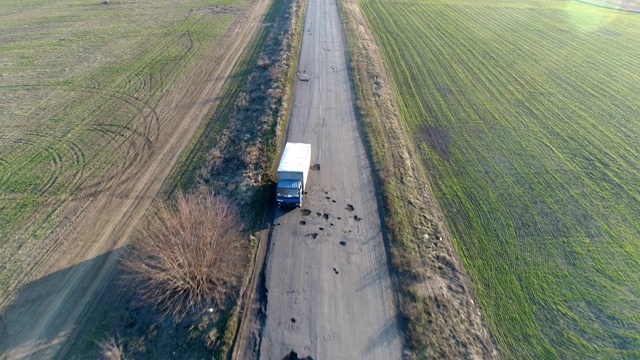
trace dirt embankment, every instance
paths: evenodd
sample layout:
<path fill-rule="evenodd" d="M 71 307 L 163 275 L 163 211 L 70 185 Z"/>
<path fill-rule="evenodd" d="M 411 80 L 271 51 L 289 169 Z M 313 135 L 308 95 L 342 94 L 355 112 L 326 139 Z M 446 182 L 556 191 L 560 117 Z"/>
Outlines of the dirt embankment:
<path fill-rule="evenodd" d="M 409 349 L 409 358 L 500 358 L 485 326 L 469 280 L 456 253 L 431 191 L 427 174 L 420 163 L 412 139 L 403 126 L 393 96 L 380 51 L 355 0 L 341 2 L 341 11 L 345 25 L 357 98 L 363 124 L 383 192 L 385 220 L 387 226 L 401 309 L 405 324 Z"/>
<path fill-rule="evenodd" d="M 257 359 L 261 325 L 264 318 L 265 293 L 263 267 L 269 240 L 269 228 L 266 222 L 273 216 L 271 178 L 283 130 L 286 126 L 291 106 L 293 85 L 300 42 L 304 0 L 276 0 L 264 23 L 270 28 L 263 47 L 256 48 L 257 63 L 248 77 L 246 85 L 237 94 L 235 103 L 229 113 L 230 124 L 221 133 L 214 148 L 209 152 L 203 168 L 198 174 L 199 188 L 215 188 L 221 195 L 230 199 L 242 212 L 244 217 L 254 221 L 255 240 L 250 269 L 239 295 L 238 306 L 234 314 L 237 327 L 234 337 L 231 357 L 235 359 Z"/>

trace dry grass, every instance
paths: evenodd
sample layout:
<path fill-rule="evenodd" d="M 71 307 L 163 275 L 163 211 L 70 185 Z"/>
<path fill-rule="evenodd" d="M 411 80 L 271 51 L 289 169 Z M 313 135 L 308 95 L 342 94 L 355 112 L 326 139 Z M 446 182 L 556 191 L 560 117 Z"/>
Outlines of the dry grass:
<path fill-rule="evenodd" d="M 110 337 L 109 339 L 102 341 L 98 343 L 101 351 L 102 359 L 107 360 L 125 360 L 126 358 L 123 345 L 114 337 Z"/>
<path fill-rule="evenodd" d="M 170 316 L 175 321 L 179 321 L 192 312 L 198 313 L 210 307 L 220 307 L 233 289 L 237 286 L 239 277 L 246 263 L 246 243 L 241 236 L 241 224 L 236 214 L 225 201 L 210 194 L 202 195 L 178 193 L 174 206 L 161 202 L 155 215 L 148 221 L 139 238 L 130 247 L 131 255 L 126 257 L 125 266 L 131 272 L 130 276 L 139 284 L 142 299 L 160 310 L 164 316 Z"/>

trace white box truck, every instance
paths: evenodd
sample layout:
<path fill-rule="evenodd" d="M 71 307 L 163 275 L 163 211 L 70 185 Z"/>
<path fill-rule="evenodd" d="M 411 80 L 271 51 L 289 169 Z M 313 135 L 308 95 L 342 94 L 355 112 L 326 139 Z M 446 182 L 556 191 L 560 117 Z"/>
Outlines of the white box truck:
<path fill-rule="evenodd" d="M 302 203 L 303 195 L 306 188 L 306 184 L 311 160 L 311 145 L 302 143 L 291 143 L 287 142 L 284 149 L 277 171 L 277 187 L 276 200 L 279 207 L 300 207 Z"/>

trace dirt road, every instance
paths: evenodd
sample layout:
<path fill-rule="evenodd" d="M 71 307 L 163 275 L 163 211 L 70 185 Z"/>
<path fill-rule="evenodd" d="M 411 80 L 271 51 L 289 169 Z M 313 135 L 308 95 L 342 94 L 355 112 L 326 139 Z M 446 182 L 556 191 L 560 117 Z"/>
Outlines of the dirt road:
<path fill-rule="evenodd" d="M 94 303 L 97 294 L 108 297 L 109 293 L 103 291 L 111 276 L 119 255 L 118 251 L 146 212 L 181 153 L 193 138 L 215 99 L 219 96 L 224 82 L 241 53 L 259 28 L 269 1 L 259 0 L 233 24 L 217 46 L 213 46 L 170 88 L 153 109 L 142 108 L 140 118 L 153 120 L 150 132 L 141 146 L 146 151 L 135 154 L 135 160 L 114 177 L 110 178 L 98 189 L 85 196 L 71 197 L 65 214 L 60 214 L 66 218 L 55 233 L 54 245 L 35 249 L 30 264 L 22 275 L 20 294 L 6 307 L 0 321 L 0 358 L 33 358 L 44 359 L 54 357 L 82 318 L 83 312 Z"/>
<path fill-rule="evenodd" d="M 315 359 L 400 359 L 402 347 L 387 255 L 381 228 L 381 217 L 370 164 L 359 132 L 347 69 L 347 60 L 342 26 L 335 0 L 309 0 L 307 10 L 298 71 L 306 81 L 297 81 L 287 140 L 293 142 L 304 142 L 312 144 L 312 165 L 307 186 L 308 192 L 301 209 L 276 212 L 266 271 L 267 307 L 260 348 L 260 359 L 281 359 L 293 351 L 301 358 L 308 356 Z"/>

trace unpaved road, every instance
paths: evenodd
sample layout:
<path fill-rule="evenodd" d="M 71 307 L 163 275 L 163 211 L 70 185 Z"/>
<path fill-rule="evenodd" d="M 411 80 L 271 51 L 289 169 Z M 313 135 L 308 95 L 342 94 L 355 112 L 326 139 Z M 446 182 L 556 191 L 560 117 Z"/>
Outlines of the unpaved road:
<path fill-rule="evenodd" d="M 4 308 L 0 323 L 0 359 L 31 358 L 44 359 L 53 357 L 65 344 L 82 318 L 84 311 L 96 303 L 95 295 L 110 296 L 104 289 L 112 279 L 113 269 L 119 255 L 118 251 L 146 212 L 181 153 L 192 139 L 210 109 L 212 102 L 219 96 L 224 82 L 241 53 L 259 28 L 269 1 L 259 0 L 233 24 L 217 46 L 211 47 L 185 75 L 174 84 L 153 109 L 145 108 L 141 111 L 155 114 L 153 136 L 148 137 L 144 146 L 148 151 L 136 155 L 137 161 L 113 178 L 105 182 L 100 189 L 87 196 L 71 198 L 65 218 L 56 232 L 55 244 L 35 251 L 27 270 L 22 276 L 23 286 L 18 296 Z M 149 114 L 141 114 L 141 118 L 150 118 Z"/>
<path fill-rule="evenodd" d="M 260 359 L 282 359 L 293 351 L 301 358 L 308 356 L 314 359 L 401 359 L 402 343 L 387 256 L 381 228 L 381 217 L 370 164 L 359 132 L 347 69 L 347 60 L 342 26 L 335 0 L 308 0 L 303 39 L 298 71 L 310 80 L 296 83 L 287 141 L 311 143 L 312 147 L 312 167 L 307 184 L 308 192 L 301 209 L 276 212 L 266 271 L 267 302 L 265 323 L 260 344 Z"/>

